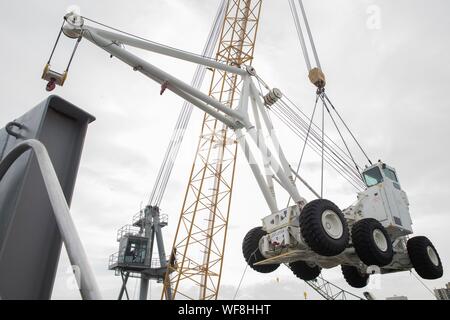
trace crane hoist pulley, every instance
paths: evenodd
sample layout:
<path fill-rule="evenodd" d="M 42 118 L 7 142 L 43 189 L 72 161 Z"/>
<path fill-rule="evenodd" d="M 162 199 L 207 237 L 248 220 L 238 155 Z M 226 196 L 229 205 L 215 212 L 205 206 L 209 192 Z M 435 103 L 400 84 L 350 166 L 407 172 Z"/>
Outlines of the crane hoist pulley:
<path fill-rule="evenodd" d="M 46 88 L 47 91 L 52 91 L 55 89 L 56 85 L 63 86 L 65 81 L 66 81 L 69 69 L 78 47 L 82 39 L 81 35 L 76 36 L 77 41 L 76 41 L 71 55 L 68 63 L 64 71 L 61 73 L 52 70 L 51 63 L 54 54 L 59 42 L 62 33 L 64 33 L 64 26 L 66 22 L 69 17 L 72 19 L 71 23 L 77 24 L 82 24 L 80 16 L 71 15 L 65 15 L 64 19 L 51 53 L 47 63 L 44 68 L 42 79 L 48 81 Z M 64 34 L 70 38 L 73 38 L 74 35 Z"/>

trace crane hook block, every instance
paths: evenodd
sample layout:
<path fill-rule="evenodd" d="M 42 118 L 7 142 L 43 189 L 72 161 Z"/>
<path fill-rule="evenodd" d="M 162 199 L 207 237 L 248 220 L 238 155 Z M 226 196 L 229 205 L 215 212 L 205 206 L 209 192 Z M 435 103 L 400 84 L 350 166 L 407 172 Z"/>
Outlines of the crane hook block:
<path fill-rule="evenodd" d="M 61 74 L 52 70 L 50 64 L 46 64 L 46 65 L 43 72 L 42 79 L 49 82 L 48 83 L 46 87 L 47 92 L 48 91 L 52 91 L 56 86 L 57 85 L 62 86 L 64 83 L 67 77 L 67 71 L 65 71 Z"/>
<path fill-rule="evenodd" d="M 314 68 L 310 70 L 309 74 L 309 78 L 312 83 L 318 88 L 321 89 L 325 87 L 326 83 L 326 79 L 324 74 L 320 68 Z"/>

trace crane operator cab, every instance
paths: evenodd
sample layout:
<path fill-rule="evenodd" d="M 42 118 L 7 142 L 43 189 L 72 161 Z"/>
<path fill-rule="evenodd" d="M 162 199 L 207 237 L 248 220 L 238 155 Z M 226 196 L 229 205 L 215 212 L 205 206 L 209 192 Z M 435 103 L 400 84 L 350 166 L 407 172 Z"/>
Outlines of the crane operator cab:
<path fill-rule="evenodd" d="M 353 207 L 353 211 L 365 218 L 372 218 L 378 220 L 386 229 L 392 238 L 408 235 L 412 233 L 412 222 L 409 210 L 409 201 L 406 192 L 402 190 L 400 182 L 395 169 L 380 161 L 371 167 L 366 168 L 362 175 L 367 189 L 358 195 L 358 202 Z"/>

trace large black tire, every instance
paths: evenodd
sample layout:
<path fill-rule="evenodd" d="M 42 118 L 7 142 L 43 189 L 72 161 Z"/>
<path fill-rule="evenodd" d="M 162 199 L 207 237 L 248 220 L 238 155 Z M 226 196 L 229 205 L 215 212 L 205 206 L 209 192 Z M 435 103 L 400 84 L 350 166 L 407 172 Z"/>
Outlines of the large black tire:
<path fill-rule="evenodd" d="M 293 273 L 299 278 L 305 281 L 311 281 L 315 279 L 319 276 L 321 272 L 321 268 L 317 265 L 313 267 L 309 266 L 306 262 L 302 261 L 295 261 L 297 262 L 290 263 L 289 266 Z"/>
<path fill-rule="evenodd" d="M 369 278 L 369 274 L 361 274 L 359 270 L 356 267 L 352 266 L 348 266 L 342 265 L 341 267 L 343 275 L 346 281 L 351 287 L 358 288 L 363 288 L 367 286 Z"/>
<path fill-rule="evenodd" d="M 301 233 L 305 241 L 312 250 L 316 253 L 323 256 L 336 256 L 343 252 L 347 247 L 349 240 L 349 233 L 347 224 L 341 211 L 335 204 L 328 200 L 319 199 L 309 202 L 303 209 L 299 218 Z M 338 232 L 334 232 L 332 237 L 329 232 L 335 229 L 330 229 L 328 223 L 325 227 L 323 224 L 323 216 L 335 220 L 336 225 L 340 226 Z M 331 211 L 334 215 L 330 214 Z"/>
<path fill-rule="evenodd" d="M 244 257 L 248 265 L 254 270 L 260 273 L 270 273 L 276 270 L 281 264 L 259 265 L 253 265 L 256 263 L 265 260 L 259 249 L 259 242 L 261 238 L 267 234 L 260 226 L 249 231 L 243 240 L 242 249 Z"/>
<path fill-rule="evenodd" d="M 391 240 L 385 228 L 376 219 L 368 218 L 359 221 L 355 223 L 352 229 L 352 239 L 355 250 L 362 262 L 368 266 L 376 265 L 380 267 L 385 266 L 391 263 L 394 253 Z"/>
<path fill-rule="evenodd" d="M 438 279 L 443 276 L 443 268 L 441 260 L 435 248 L 431 242 L 427 237 L 419 236 L 409 239 L 407 243 L 407 249 L 409 257 L 413 266 L 416 271 L 422 278 L 430 280 Z"/>

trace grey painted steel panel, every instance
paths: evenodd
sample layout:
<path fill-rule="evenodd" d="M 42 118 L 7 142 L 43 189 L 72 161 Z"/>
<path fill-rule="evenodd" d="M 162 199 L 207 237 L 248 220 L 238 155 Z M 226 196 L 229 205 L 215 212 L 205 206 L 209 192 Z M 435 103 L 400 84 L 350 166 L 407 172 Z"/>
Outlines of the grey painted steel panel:
<path fill-rule="evenodd" d="M 0 296 L 4 299 L 50 299 L 59 258 L 62 242 L 37 163 L 29 150 L 17 160 L 0 183 Z M 41 141 L 47 149 L 68 203 L 70 205 L 87 127 L 96 118 L 57 96 L 51 96 L 15 121 L 24 125 L 24 129 L 14 128 L 14 131 L 20 133 L 24 138 L 16 138 L 7 134 L 4 128 L 0 130 L 0 157 L 4 157 L 12 148 L 25 139 L 36 139 Z"/>

